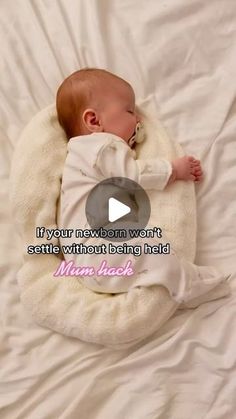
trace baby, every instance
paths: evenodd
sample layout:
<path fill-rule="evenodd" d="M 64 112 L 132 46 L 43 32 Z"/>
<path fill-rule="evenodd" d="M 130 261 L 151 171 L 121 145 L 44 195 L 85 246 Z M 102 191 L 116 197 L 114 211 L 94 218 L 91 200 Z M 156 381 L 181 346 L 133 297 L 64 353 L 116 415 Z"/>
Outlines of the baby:
<path fill-rule="evenodd" d="M 140 119 L 135 107 L 135 95 L 133 89 L 129 83 L 121 78 L 103 69 L 83 69 L 74 73 L 65 80 L 60 87 L 57 93 L 57 109 L 59 122 L 64 129 L 68 138 L 69 139 L 84 135 L 88 135 L 98 133 L 110 133 L 115 135 L 125 142 L 134 149 L 135 143 L 132 141 L 134 137 L 136 126 Z M 202 176 L 200 161 L 191 156 L 185 156 L 172 161 L 170 172 L 169 162 L 165 162 L 167 171 L 164 187 L 177 180 L 195 181 L 199 181 Z"/>
<path fill-rule="evenodd" d="M 179 180 L 198 182 L 202 177 L 202 171 L 200 161 L 191 156 L 186 156 L 176 159 L 171 162 L 161 159 L 135 160 L 133 153 L 137 125 L 142 121 L 136 110 L 135 103 L 135 94 L 130 84 L 121 78 L 103 69 L 86 68 L 75 72 L 63 81 L 58 90 L 56 102 L 58 119 L 68 138 L 68 152 L 63 173 L 61 193 L 61 211 L 59 219 L 59 228 L 68 229 L 88 229 L 88 225 L 85 213 L 86 200 L 93 187 L 106 178 L 115 177 L 126 177 L 138 183 L 146 189 L 162 190 L 170 184 Z M 113 293 L 126 292 L 133 287 L 159 284 L 166 287 L 173 299 L 179 302 L 185 302 L 205 293 L 214 287 L 225 279 L 214 267 L 199 267 L 186 261 L 178 259 L 173 249 L 169 255 L 143 255 L 133 260 L 134 270 L 136 274 L 124 279 L 116 276 L 108 278 L 104 276 L 80 277 L 80 281 L 86 286 L 95 291 Z M 104 256 L 99 255 L 65 254 L 65 261 L 73 261 L 86 266 L 100 264 Z M 120 266 L 124 260 L 124 255 L 108 255 L 111 266 Z M 104 240 L 84 239 L 84 243 L 95 244 Z M 71 244 L 75 241 L 61 238 L 61 245 Z M 137 239 L 129 242 L 137 245 Z M 149 245 L 156 244 L 153 238 Z M 145 270 L 147 275 L 138 275 Z"/>

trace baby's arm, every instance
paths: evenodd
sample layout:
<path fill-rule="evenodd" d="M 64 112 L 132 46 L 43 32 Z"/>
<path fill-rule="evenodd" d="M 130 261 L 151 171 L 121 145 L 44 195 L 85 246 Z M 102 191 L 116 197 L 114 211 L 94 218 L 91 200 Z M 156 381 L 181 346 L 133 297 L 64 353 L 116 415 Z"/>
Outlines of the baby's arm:
<path fill-rule="evenodd" d="M 113 139 L 112 140 L 103 145 L 98 152 L 94 167 L 100 171 L 105 178 L 114 177 L 126 177 L 140 184 L 145 189 L 163 190 L 168 184 L 179 179 L 188 180 L 192 180 L 194 179 L 189 177 L 189 168 L 191 165 L 186 157 L 174 160 L 172 164 L 165 159 L 156 158 L 148 159 L 134 159 L 130 147 L 121 140 Z"/>
<path fill-rule="evenodd" d="M 186 156 L 179 158 L 172 161 L 172 173 L 167 184 L 168 185 L 172 183 L 177 180 L 184 180 L 189 181 L 187 180 L 200 181 L 202 178 L 202 171 L 200 161 L 191 156 Z"/>

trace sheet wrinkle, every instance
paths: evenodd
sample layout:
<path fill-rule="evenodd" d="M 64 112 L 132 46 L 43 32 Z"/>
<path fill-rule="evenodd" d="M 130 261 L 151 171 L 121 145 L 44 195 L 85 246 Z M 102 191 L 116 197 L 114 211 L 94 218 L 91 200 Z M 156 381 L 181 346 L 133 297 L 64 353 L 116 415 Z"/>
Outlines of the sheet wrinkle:
<path fill-rule="evenodd" d="M 224 139 L 220 138 L 224 129 L 225 130 L 227 125 L 229 121 L 225 117 L 220 127 L 219 130 L 215 136 L 211 139 L 206 147 L 202 149 L 201 154 L 200 156 L 201 160 L 205 160 L 206 158 L 211 159 L 212 159 L 212 165 L 214 166 L 213 162 L 215 158 L 215 154 L 219 153 L 218 154 L 218 161 L 220 161 L 222 157 L 222 156 L 221 152 L 217 152 L 217 147 L 216 147 L 218 143 L 224 143 Z M 201 185 L 199 183 L 199 190 L 206 187 L 209 189 L 210 185 Z M 212 183 L 212 187 L 214 187 L 214 177 L 218 175 L 212 172 L 212 178 L 213 176 Z M 236 99 L 230 107 L 230 110 L 236 103 Z M 229 113 L 230 115 L 230 111 L 229 109 Z"/>
<path fill-rule="evenodd" d="M 55 49 L 52 44 L 50 36 L 48 34 L 47 30 L 46 25 L 44 25 L 43 17 L 42 17 L 40 9 L 37 5 L 36 7 L 36 2 L 33 2 L 29 1 L 28 4 L 28 6 L 32 9 L 35 20 L 37 22 L 38 26 L 41 30 L 41 32 L 45 38 L 50 48 L 51 53 L 54 58 L 58 69 L 59 67 L 62 78 L 63 76 L 63 69 L 62 69 L 60 60 L 57 57 L 57 55 Z"/>
<path fill-rule="evenodd" d="M 74 28 L 72 23 L 70 22 L 69 13 L 68 15 L 67 10 L 63 5 L 63 4 L 61 0 L 58 0 L 58 8 L 59 8 L 61 12 L 61 17 L 62 15 L 65 22 L 65 26 L 68 32 L 69 37 L 71 42 L 72 50 L 74 50 L 76 53 L 76 59 L 79 60 L 79 51 L 77 47 L 76 39 L 73 32 Z M 79 70 L 79 65 L 78 68 Z"/>
<path fill-rule="evenodd" d="M 13 92 L 10 91 L 11 86 L 9 87 L 9 91 L 5 90 L 1 85 L 1 99 L 3 104 L 3 98 L 4 100 L 4 107 L 1 108 L 1 114 L 0 116 L 2 129 L 4 126 L 9 119 L 8 117 L 10 114 L 15 115 L 17 108 L 16 110 L 15 99 L 16 95 L 17 97 L 18 91 L 18 86 L 16 83 L 14 86 L 14 95 L 13 97 Z M 18 66 L 15 66 L 16 62 L 15 64 L 14 62 L 14 66 L 8 68 L 6 71 L 9 76 L 12 76 L 13 80 L 15 79 L 15 75 L 13 70 L 12 67 L 14 68 Z M 12 142 L 15 140 L 11 137 L 13 137 L 10 132 L 6 130 L 6 132 Z M 3 113 L 4 115 L 6 112 L 6 116 L 2 117 Z M 34 108 L 37 112 L 38 107 Z M 28 91 L 30 91 L 29 85 L 28 87 Z M 24 126 L 22 125 L 21 129 Z M 26 80 L 26 84 L 27 86 L 27 82 Z"/>
<path fill-rule="evenodd" d="M 42 81 L 42 84 L 44 84 L 48 91 L 48 93 L 53 99 L 55 95 L 55 92 L 52 87 L 48 82 L 48 81 L 45 76 L 45 72 L 41 71 L 43 70 L 37 62 L 33 56 L 31 57 L 32 63 L 32 67 L 30 67 L 36 69 L 37 72 Z M 26 55 L 31 55 L 31 53 L 28 41 L 28 38 L 23 32 L 22 37 L 22 45 L 24 45 Z M 34 91 L 34 87 L 33 83 L 32 83 L 30 91 L 32 92 Z M 37 104 L 37 109 L 39 109 L 40 104 L 36 102 L 36 98 L 35 101 Z M 26 70 L 30 73 L 30 71 L 31 69 Z"/>
<path fill-rule="evenodd" d="M 14 61 L 13 65 L 9 66 L 9 74 L 12 74 L 12 79 L 15 80 L 16 78 L 15 69 L 17 69 L 20 62 L 21 64 L 21 71 L 22 72 L 18 73 L 25 84 L 27 88 L 27 91 L 32 93 L 32 100 L 33 98 L 35 105 L 36 103 L 36 110 L 40 109 L 40 105 L 38 101 L 37 102 L 37 98 L 34 94 L 34 89 L 32 89 L 32 87 L 28 73 L 28 67 L 22 61 L 21 56 L 22 58 L 21 52 L 20 50 L 24 49 L 24 44 L 19 44 L 19 40 L 25 39 L 23 37 L 24 31 L 19 30 L 21 26 L 17 25 L 16 26 L 12 32 L 14 33 L 15 31 L 15 36 L 17 40 L 16 44 L 11 37 L 9 40 L 12 45 L 12 51 L 10 51 L 10 55 L 11 53 Z M 11 100 L 11 96 L 6 96 L 7 99 L 6 102 L 8 105 Z M 15 85 L 14 91 L 17 87 L 20 91 L 19 83 Z M 2 87 L 2 92 L 4 92 L 4 90 Z M 14 104 L 14 98 L 13 100 L 12 98 L 13 102 Z M 11 91 L 9 94 L 10 95 Z M 15 96 L 15 91 L 14 94 Z M 13 98 L 15 97 L 14 95 Z M 14 110 L 13 113 L 14 115 Z"/>
<path fill-rule="evenodd" d="M 151 418 L 212 419 L 233 418 L 235 414 L 236 372 L 235 348 L 236 344 L 236 275 L 231 282 L 232 298 L 204 305 L 195 310 L 178 311 L 160 331 L 128 350 L 114 351 L 66 337 L 36 326 L 23 309 L 18 296 L 15 274 L 19 266 L 22 248 L 10 219 L 6 175 L 9 170 L 9 158 L 23 127 L 39 109 L 51 102 L 51 94 L 40 78 L 39 66 L 53 89 L 78 66 L 95 66 L 107 68 L 128 78 L 145 100 L 147 91 L 153 100 L 155 110 L 175 142 L 180 142 L 189 153 L 196 153 L 202 160 L 205 177 L 203 183 L 196 186 L 198 209 L 198 248 L 196 261 L 200 264 L 214 264 L 235 271 L 236 228 L 233 221 L 235 212 L 235 138 L 236 126 L 234 98 L 235 94 L 236 54 L 236 29 L 235 25 L 236 3 L 232 0 L 225 5 L 216 0 L 202 4 L 197 0 L 187 3 L 182 0 L 141 2 L 110 0 L 107 13 L 103 10 L 107 2 L 75 0 L 41 1 L 1 0 L 0 11 L 1 55 L 0 72 L 2 76 L 0 110 L 1 129 L 8 135 L 1 137 L 2 146 L 0 172 L 3 176 L 0 193 L 1 203 L 0 214 L 1 231 L 0 238 L 1 256 L 4 261 L 4 271 L 0 279 L 1 313 L 0 344 L 1 374 L 7 385 L 0 381 L 0 411 L 4 419 L 54 417 L 61 419 L 77 419 L 78 412 L 87 419 L 124 418 L 125 414 L 131 419 Z M 179 55 L 184 60 L 193 51 L 184 67 L 189 90 L 179 91 L 173 88 L 176 76 L 175 50 Z M 102 16 L 104 11 L 107 26 L 103 38 L 89 24 L 91 8 L 100 13 L 99 22 L 103 23 Z M 36 3 L 60 66 L 56 62 L 40 26 L 35 19 L 30 3 Z M 109 365 L 121 365 L 125 363 L 121 376 L 117 376 L 118 368 L 96 381 L 96 373 Z M 196 101 L 198 82 L 192 90 L 192 79 L 200 78 L 207 95 Z M 113 381 L 118 382 L 121 377 L 129 383 L 125 388 L 121 384 L 117 398 L 112 397 Z M 169 368 L 174 359 L 178 359 L 181 352 L 186 358 L 186 366 Z M 193 339 L 191 363 L 188 362 L 188 350 L 184 355 L 181 343 L 189 344 Z M 42 369 L 50 381 L 50 392 L 47 393 L 47 379 L 41 385 L 40 376 Z M 94 383 L 93 395 L 83 390 L 92 378 Z M 73 33 L 77 47 L 76 52 L 69 38 L 68 29 Z M 23 381 L 28 375 L 35 386 L 30 391 L 30 381 Z M 203 340 L 205 347 L 199 355 L 198 346 Z M 221 157 L 221 163 L 216 165 L 214 154 Z M 214 189 L 207 181 L 215 177 Z M 65 377 L 63 385 L 57 384 L 61 376 Z M 31 68 L 31 56 L 38 65 Z M 140 373 L 132 379 L 132 370 L 136 370 Z M 9 150 L 3 144 L 10 140 Z M 27 36 L 27 49 L 22 45 Z M 216 150 L 223 147 L 223 156 Z M 34 81 L 26 84 L 24 77 Z M 31 94 L 38 98 L 36 105 Z M 173 99 L 165 105 L 169 95 Z M 49 368 L 56 365 L 51 375 Z M 64 22 L 68 16 L 69 27 Z M 35 344 L 38 350 L 30 350 Z M 224 126 L 218 129 L 225 118 Z M 129 33 L 128 45 L 125 39 Z M 111 49 L 114 43 L 118 49 Z M 99 414 L 95 403 L 99 404 Z M 15 49 L 19 51 L 16 59 Z"/>
<path fill-rule="evenodd" d="M 223 130 L 226 126 L 231 120 L 232 118 L 236 116 L 236 99 L 235 95 L 236 91 L 235 91 L 228 105 L 228 109 L 226 111 L 224 115 L 224 117 L 219 130 L 217 134 L 216 139 L 219 137 Z"/>

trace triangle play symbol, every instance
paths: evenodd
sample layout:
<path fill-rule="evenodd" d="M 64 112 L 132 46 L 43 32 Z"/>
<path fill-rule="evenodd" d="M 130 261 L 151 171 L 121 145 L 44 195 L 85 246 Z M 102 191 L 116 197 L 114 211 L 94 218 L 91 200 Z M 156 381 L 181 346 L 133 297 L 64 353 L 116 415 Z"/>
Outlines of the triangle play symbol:
<path fill-rule="evenodd" d="M 114 198 L 109 198 L 108 207 L 108 216 L 109 222 L 113 222 L 121 218 L 131 212 L 131 211 L 130 207 L 126 205 Z"/>

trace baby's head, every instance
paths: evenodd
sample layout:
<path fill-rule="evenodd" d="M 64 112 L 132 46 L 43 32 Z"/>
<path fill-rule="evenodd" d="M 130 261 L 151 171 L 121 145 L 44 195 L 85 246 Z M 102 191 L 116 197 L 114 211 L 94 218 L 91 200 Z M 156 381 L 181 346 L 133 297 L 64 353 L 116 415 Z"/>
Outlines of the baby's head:
<path fill-rule="evenodd" d="M 65 131 L 68 138 L 89 134 L 101 132 L 106 132 L 114 134 L 120 137 L 127 142 L 133 135 L 137 124 L 140 120 L 135 108 L 135 97 L 134 92 L 130 84 L 121 78 L 103 69 L 86 68 L 75 72 L 65 79 L 58 90 L 56 102 L 58 118 L 61 125 Z"/>

